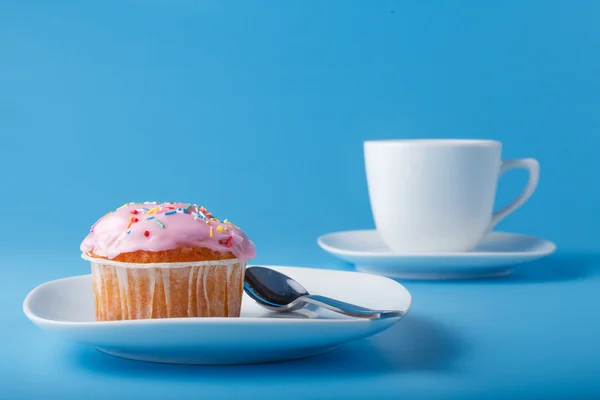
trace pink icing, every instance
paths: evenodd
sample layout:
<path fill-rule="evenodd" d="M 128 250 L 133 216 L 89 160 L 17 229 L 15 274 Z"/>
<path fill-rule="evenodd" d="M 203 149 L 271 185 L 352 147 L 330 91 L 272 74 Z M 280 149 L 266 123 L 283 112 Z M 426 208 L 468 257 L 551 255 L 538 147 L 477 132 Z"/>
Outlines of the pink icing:
<path fill-rule="evenodd" d="M 239 260 L 249 260 L 256 256 L 255 248 L 252 242 L 241 229 L 226 221 L 220 221 L 214 217 L 205 209 L 192 204 L 180 203 L 165 203 L 148 202 L 144 203 L 129 203 L 110 213 L 98 220 L 80 246 L 82 252 L 88 254 L 92 252 L 97 255 L 111 259 L 122 253 L 145 251 L 154 252 L 174 249 L 179 246 L 186 245 L 209 248 L 214 251 L 233 253 Z"/>

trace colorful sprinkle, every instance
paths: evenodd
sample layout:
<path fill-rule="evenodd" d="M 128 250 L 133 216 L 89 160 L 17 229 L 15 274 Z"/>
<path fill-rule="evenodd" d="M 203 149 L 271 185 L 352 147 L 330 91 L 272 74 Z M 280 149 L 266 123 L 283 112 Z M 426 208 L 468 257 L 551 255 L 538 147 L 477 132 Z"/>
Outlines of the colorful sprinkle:
<path fill-rule="evenodd" d="M 223 226 L 221 225 L 220 224 L 217 228 L 217 230 L 219 233 L 223 232 Z"/>
<path fill-rule="evenodd" d="M 130 213 L 135 215 L 136 214 L 140 213 L 138 211 L 134 209 L 135 210 L 131 210 Z"/>
<path fill-rule="evenodd" d="M 169 211 L 164 213 L 166 215 L 170 215 L 175 214 L 178 212 L 174 210 L 173 211 Z"/>
<path fill-rule="evenodd" d="M 212 238 L 213 236 L 213 228 L 211 225 L 209 232 L 209 237 Z"/>
<path fill-rule="evenodd" d="M 212 216 L 213 215 L 209 212 L 207 210 L 205 207 L 202 206 L 201 205 L 199 213 L 200 211 L 204 217 L 205 216 L 207 218 L 211 218 Z"/>
<path fill-rule="evenodd" d="M 128 230 L 126 233 L 129 235 L 131 232 L 131 230 Z"/>
<path fill-rule="evenodd" d="M 155 213 L 159 210 L 160 207 L 156 207 L 152 208 L 152 209 L 148 211 L 147 215 L 151 215 Z"/>
<path fill-rule="evenodd" d="M 132 216 L 132 217 L 129 218 L 129 224 L 128 224 L 126 229 L 129 229 L 133 223 L 138 222 L 138 219 Z"/>
<path fill-rule="evenodd" d="M 166 227 L 165 226 L 162 222 L 157 219 L 155 219 L 156 224 L 162 228 Z"/>
<path fill-rule="evenodd" d="M 147 217 L 146 220 L 151 220 L 155 218 L 154 216 L 149 216 L 151 217 Z"/>
<path fill-rule="evenodd" d="M 147 231 L 143 231 L 145 232 L 143 233 L 145 237 L 149 237 L 150 233 L 150 232 L 146 230 Z"/>
<path fill-rule="evenodd" d="M 231 246 L 233 236 L 230 236 L 227 241 L 226 246 L 226 247 L 230 248 L 228 247 L 232 247 Z"/>

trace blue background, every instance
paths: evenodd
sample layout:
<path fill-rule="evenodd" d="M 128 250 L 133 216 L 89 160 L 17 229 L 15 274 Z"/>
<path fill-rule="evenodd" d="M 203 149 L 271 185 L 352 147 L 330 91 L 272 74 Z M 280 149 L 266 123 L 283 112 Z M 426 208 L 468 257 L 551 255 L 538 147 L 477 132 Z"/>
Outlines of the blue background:
<path fill-rule="evenodd" d="M 67 2 L 17 1 L 0 3 L 0 191 L 4 203 L 0 221 L 3 278 L 0 287 L 3 391 L 14 398 L 66 393 L 70 395 L 131 396 L 175 394 L 182 397 L 281 397 L 283 389 L 295 396 L 360 398 L 495 397 L 520 396 L 532 398 L 600 397 L 600 323 L 596 311 L 600 289 L 598 242 L 600 192 L 596 179 L 600 141 L 600 1 L 232 1 L 150 0 L 146 1 Z M 405 282 L 416 299 L 412 313 L 392 330 L 318 358 L 277 365 L 224 368 L 161 366 L 115 359 L 39 332 L 21 313 L 21 302 L 28 291 L 44 281 L 88 272 L 77 247 L 93 222 L 107 211 L 129 201 L 172 200 L 200 203 L 246 229 L 258 247 L 257 263 L 351 269 L 317 248 L 316 236 L 333 231 L 372 227 L 363 165 L 362 142 L 370 138 L 489 137 L 504 142 L 504 158 L 535 157 L 542 165 L 540 187 L 526 205 L 502 222 L 497 229 L 541 236 L 557 242 L 559 253 L 503 280 L 444 283 Z M 527 177 L 515 171 L 500 182 L 498 204 L 506 204 L 518 194 Z"/>

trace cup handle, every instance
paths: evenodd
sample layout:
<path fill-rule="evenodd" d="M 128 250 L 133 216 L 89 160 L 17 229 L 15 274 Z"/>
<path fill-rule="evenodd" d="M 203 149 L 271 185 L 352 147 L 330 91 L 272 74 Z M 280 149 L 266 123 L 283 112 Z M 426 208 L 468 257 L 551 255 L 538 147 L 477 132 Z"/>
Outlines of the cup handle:
<path fill-rule="evenodd" d="M 512 169 L 523 168 L 528 170 L 529 174 L 529 179 L 525 188 L 519 196 L 512 203 L 493 214 L 489 230 L 490 230 L 504 218 L 524 204 L 530 197 L 536 189 L 539 179 L 539 162 L 531 157 L 526 159 L 507 160 L 502 162 L 500 169 L 498 179 L 506 172 Z"/>

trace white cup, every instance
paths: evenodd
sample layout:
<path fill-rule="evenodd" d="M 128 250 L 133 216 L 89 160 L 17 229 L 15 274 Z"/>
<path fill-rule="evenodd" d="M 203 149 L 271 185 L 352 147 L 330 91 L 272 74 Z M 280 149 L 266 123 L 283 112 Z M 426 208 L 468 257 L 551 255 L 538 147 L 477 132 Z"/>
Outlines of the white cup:
<path fill-rule="evenodd" d="M 535 190 L 539 177 L 539 163 L 533 158 L 501 161 L 502 143 L 489 140 L 430 139 L 426 140 L 385 140 L 365 141 L 364 146 L 366 170 L 371 207 L 377 230 L 386 244 L 394 251 L 400 253 L 424 253 L 463 252 L 473 250 L 485 235 L 502 219 L 526 202 Z M 520 196 L 508 206 L 495 213 L 493 209 L 498 178 L 506 171 L 514 168 L 526 168 L 529 172 L 529 181 Z"/>

